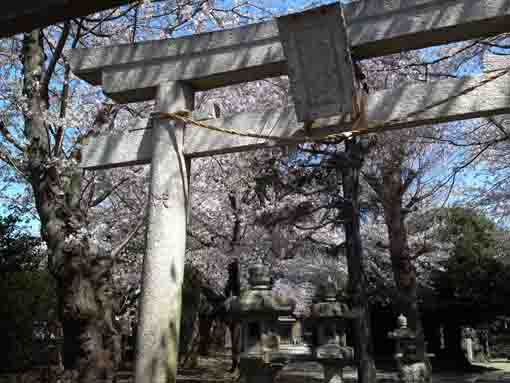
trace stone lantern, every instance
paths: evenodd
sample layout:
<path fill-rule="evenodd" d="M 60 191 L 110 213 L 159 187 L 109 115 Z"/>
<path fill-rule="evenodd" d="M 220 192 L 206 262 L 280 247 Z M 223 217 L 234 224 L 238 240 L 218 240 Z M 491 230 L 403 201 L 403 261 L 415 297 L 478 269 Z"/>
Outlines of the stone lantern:
<path fill-rule="evenodd" d="M 350 319 L 354 318 L 354 316 L 347 306 L 338 300 L 336 287 L 332 281 L 328 281 L 327 283 L 320 287 L 317 295 L 318 301 L 312 305 L 310 321 L 315 324 L 314 344 L 316 360 L 322 365 L 324 372 L 324 383 L 339 383 L 343 381 L 343 368 L 354 363 L 354 349 L 346 345 L 346 328 Z"/>
<path fill-rule="evenodd" d="M 394 356 L 397 362 L 398 375 L 400 383 L 424 383 L 431 382 L 431 367 L 428 361 L 428 356 L 424 349 L 417 347 L 417 334 L 407 326 L 407 318 L 402 314 L 397 318 L 398 328 L 388 334 L 389 338 L 395 340 L 395 347 L 396 351 Z"/>
<path fill-rule="evenodd" d="M 272 284 L 271 279 L 266 269 L 261 265 L 257 265 L 249 269 L 249 289 L 243 292 L 237 301 L 232 303 L 231 314 L 239 320 L 241 324 L 242 347 L 240 361 L 241 381 L 248 383 L 271 383 L 275 375 L 284 365 L 280 352 L 280 339 L 283 328 L 287 327 L 287 323 L 281 324 L 279 318 L 290 318 L 296 304 L 292 300 L 279 296 L 271 291 Z"/>

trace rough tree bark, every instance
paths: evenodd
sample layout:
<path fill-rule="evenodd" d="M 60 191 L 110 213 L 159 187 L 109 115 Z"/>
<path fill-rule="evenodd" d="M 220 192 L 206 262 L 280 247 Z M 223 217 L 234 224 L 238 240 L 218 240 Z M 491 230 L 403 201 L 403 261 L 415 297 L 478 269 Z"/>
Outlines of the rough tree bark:
<path fill-rule="evenodd" d="M 27 144 L 25 152 L 27 162 L 25 170 L 33 191 L 36 207 L 41 223 L 41 234 L 48 246 L 50 270 L 57 280 L 59 314 L 64 334 L 64 368 L 79 370 L 79 381 L 84 383 L 112 380 L 115 364 L 115 356 L 121 353 L 115 349 L 118 334 L 113 322 L 112 285 L 112 258 L 101 249 L 94 245 L 87 235 L 87 217 L 81 203 L 81 171 L 77 168 L 68 168 L 59 164 L 64 157 L 60 143 L 52 141 L 57 136 L 51 136 L 50 130 L 43 116 L 48 107 L 48 90 L 43 77 L 49 75 L 45 70 L 45 57 L 41 30 L 36 30 L 23 36 L 23 70 L 24 78 L 23 91 L 27 104 L 24 133 Z M 78 159 L 79 153 L 74 151 L 71 158 Z"/>
<path fill-rule="evenodd" d="M 209 354 L 209 350 L 217 341 L 211 334 L 214 329 L 219 325 L 219 320 L 213 316 L 215 309 L 223 303 L 224 299 L 222 295 L 215 292 L 212 286 L 208 284 L 206 277 L 197 269 L 191 265 L 186 265 L 185 270 L 183 288 L 183 313 L 181 319 L 181 329 L 179 347 L 179 367 L 192 368 L 197 366 L 199 355 L 205 356 Z"/>
<path fill-rule="evenodd" d="M 354 311 L 360 315 L 355 321 L 355 348 L 358 361 L 358 382 L 363 383 L 376 383 L 376 371 L 373 353 L 370 318 L 363 267 L 363 254 L 360 231 L 359 198 L 359 184 L 360 168 L 347 168 L 342 168 L 342 182 L 345 204 L 343 217 L 345 221 L 344 227 L 346 239 L 346 254 L 348 263 L 349 285 L 349 291 Z M 347 140 L 345 145 L 347 158 L 354 162 L 361 163 L 362 157 L 360 144 L 357 139 Z"/>
<path fill-rule="evenodd" d="M 418 307 L 418 299 L 416 270 L 413 264 L 408 244 L 407 229 L 405 222 L 405 213 L 403 207 L 403 195 L 408 186 L 401 176 L 402 169 L 399 162 L 393 159 L 385 160 L 381 188 L 381 197 L 383 204 L 385 223 L 387 227 L 389 244 L 389 248 L 394 278 L 397 289 L 397 301 L 395 306 L 397 311 L 403 314 L 407 317 L 410 328 L 420 334 L 419 341 L 421 347 L 424 346 L 423 330 Z"/>
<path fill-rule="evenodd" d="M 378 167 L 378 174 L 364 174 L 366 180 L 376 195 L 382 206 L 388 234 L 388 248 L 390 255 L 397 296 L 394 306 L 397 317 L 401 313 L 407 317 L 410 328 L 417 332 L 418 336 L 417 346 L 423 349 L 425 340 L 418 305 L 417 277 L 408 242 L 407 226 L 405 220 L 410 207 L 419 202 L 422 197 L 415 195 L 409 203 L 405 204 L 404 199 L 405 194 L 416 179 L 419 173 L 409 169 L 405 171 L 404 161 L 407 155 L 405 147 L 408 143 L 397 141 L 387 143 L 389 149 L 383 154 L 383 158 Z"/>

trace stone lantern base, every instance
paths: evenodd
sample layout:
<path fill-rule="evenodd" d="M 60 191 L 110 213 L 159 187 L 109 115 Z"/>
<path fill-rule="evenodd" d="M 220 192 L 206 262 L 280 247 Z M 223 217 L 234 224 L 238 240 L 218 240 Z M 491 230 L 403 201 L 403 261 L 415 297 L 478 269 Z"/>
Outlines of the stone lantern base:
<path fill-rule="evenodd" d="M 343 383 L 343 367 L 338 365 L 334 363 L 322 363 L 324 370 L 324 383 Z"/>
<path fill-rule="evenodd" d="M 241 371 L 240 380 L 241 383 L 273 383 L 277 374 L 284 366 L 283 364 L 279 363 L 266 363 L 263 359 L 259 358 L 245 358 L 241 357 L 240 364 L 240 373 Z"/>
<path fill-rule="evenodd" d="M 428 367 L 426 362 L 420 362 L 404 364 L 400 364 L 398 370 L 398 378 L 400 383 L 431 383 L 432 381 L 429 367 Z"/>
<path fill-rule="evenodd" d="M 301 361 L 299 362 L 292 362 L 286 365 L 278 374 L 275 380 L 275 383 L 324 383 L 324 374 L 323 367 L 318 363 L 314 361 Z"/>
<path fill-rule="evenodd" d="M 343 368 L 334 363 L 321 363 L 313 361 L 315 362 L 307 362 L 291 363 L 284 367 L 277 375 L 275 383 L 343 383 Z"/>

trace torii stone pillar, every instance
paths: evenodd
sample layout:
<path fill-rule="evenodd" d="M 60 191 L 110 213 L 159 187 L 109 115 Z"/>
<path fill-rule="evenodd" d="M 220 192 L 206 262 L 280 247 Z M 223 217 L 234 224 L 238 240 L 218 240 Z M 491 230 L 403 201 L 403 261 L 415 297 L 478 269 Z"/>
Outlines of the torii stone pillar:
<path fill-rule="evenodd" d="M 177 374 L 177 364 L 184 265 L 188 201 L 188 182 L 187 169 L 183 153 L 184 123 L 165 119 L 153 121 L 151 176 L 148 213 L 148 227 L 146 237 L 146 250 L 143 265 L 141 302 L 139 308 L 139 318 L 136 360 L 135 383 L 164 383 L 175 382 Z M 169 82 L 158 87 L 156 102 L 156 110 L 160 112 L 176 112 L 182 110 L 193 110 L 194 91 L 187 85 L 179 82 Z"/>

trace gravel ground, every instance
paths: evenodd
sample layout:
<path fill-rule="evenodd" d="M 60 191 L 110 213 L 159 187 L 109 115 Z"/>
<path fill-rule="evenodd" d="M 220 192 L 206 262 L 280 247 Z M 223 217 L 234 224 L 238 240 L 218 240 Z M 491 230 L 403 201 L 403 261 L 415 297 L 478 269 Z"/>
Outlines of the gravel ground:
<path fill-rule="evenodd" d="M 488 372 L 467 373 L 441 372 L 433 373 L 433 383 L 510 383 L 510 362 L 506 361 L 497 361 L 493 363 L 476 365 L 479 367 L 486 368 Z M 197 369 L 181 371 L 178 381 L 182 383 L 220 382 L 224 382 L 228 383 L 236 381 L 237 375 L 228 373 L 230 363 L 228 355 L 218 355 L 217 357 L 211 358 L 201 359 Z M 285 381 L 293 383 L 308 382 L 317 382 L 322 376 L 320 369 L 315 363 L 302 363 L 293 365 L 284 372 L 293 378 Z M 381 383 L 390 383 L 397 382 L 396 373 L 391 371 L 377 371 L 377 380 Z M 345 368 L 344 377 L 346 383 L 353 383 L 357 381 L 357 374 L 355 370 L 350 368 Z"/>
<path fill-rule="evenodd" d="M 238 381 L 238 374 L 229 373 L 230 360 L 228 355 L 217 355 L 213 357 L 199 359 L 199 365 L 192 369 L 180 369 L 177 381 L 181 383 L 233 383 Z M 498 360 L 488 364 L 477 364 L 477 366 L 486 369 L 486 372 L 472 373 L 457 373 L 451 372 L 445 373 L 441 372 L 433 373 L 433 383 L 510 383 L 510 362 Z M 285 369 L 284 374 L 287 378 L 284 382 L 301 383 L 315 383 L 320 381 L 322 376 L 320 368 L 315 362 L 295 364 Z M 41 371 L 35 371 L 22 374 L 0 374 L 0 383 L 41 383 Z M 391 371 L 377 371 L 377 377 L 378 383 L 390 383 L 397 382 L 396 373 Z M 357 379 L 356 371 L 350 368 L 346 368 L 344 374 L 345 383 L 355 383 Z M 128 370 L 118 373 L 118 383 L 133 383 L 132 374 Z"/>

